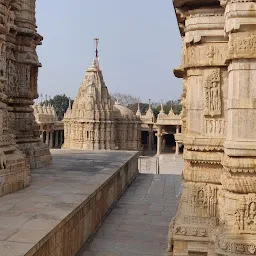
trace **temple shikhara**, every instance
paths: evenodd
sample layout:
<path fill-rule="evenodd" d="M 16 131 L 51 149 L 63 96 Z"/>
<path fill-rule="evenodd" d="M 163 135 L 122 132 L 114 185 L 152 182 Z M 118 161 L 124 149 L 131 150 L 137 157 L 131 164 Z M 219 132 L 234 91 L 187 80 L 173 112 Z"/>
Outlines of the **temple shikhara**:
<path fill-rule="evenodd" d="M 85 76 L 79 90 L 78 95 L 75 99 L 71 110 L 71 106 L 70 105 L 64 117 L 64 143 L 63 148 L 67 149 L 108 150 L 113 150 L 117 149 L 124 150 L 140 150 L 140 137 L 141 125 L 140 121 L 132 111 L 116 102 L 116 104 L 110 96 L 108 90 L 103 78 L 102 72 L 100 69 L 98 60 L 94 59 L 92 64 L 86 72 Z"/>
<path fill-rule="evenodd" d="M 183 112 L 183 137 L 185 166 L 183 170 L 182 192 L 177 213 L 170 226 L 169 245 L 169 255 L 177 256 L 194 255 L 256 255 L 256 249 L 255 237 L 256 227 L 256 124 L 255 120 L 256 110 L 255 100 L 256 96 L 255 84 L 256 68 L 256 56 L 255 52 L 256 38 L 256 4 L 252 1 L 202 1 L 194 0 L 186 1 L 174 0 L 174 5 L 183 46 L 181 66 L 173 72 L 179 78 L 183 78 L 183 92 L 182 96 Z"/>

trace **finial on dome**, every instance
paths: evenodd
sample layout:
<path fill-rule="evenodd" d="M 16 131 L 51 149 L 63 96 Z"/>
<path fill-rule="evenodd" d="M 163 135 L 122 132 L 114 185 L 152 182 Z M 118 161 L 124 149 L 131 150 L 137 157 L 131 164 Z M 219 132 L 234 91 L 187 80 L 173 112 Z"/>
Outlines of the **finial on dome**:
<path fill-rule="evenodd" d="M 48 95 L 46 93 L 45 98 L 45 99 L 43 103 L 44 106 L 47 106 L 48 99 Z"/>
<path fill-rule="evenodd" d="M 147 110 L 152 110 L 151 99 L 149 99 L 149 109 Z"/>
<path fill-rule="evenodd" d="M 99 44 L 99 38 L 95 38 L 94 40 L 95 42 L 95 59 L 97 68 L 99 69 L 99 52 L 98 48 Z"/>
<path fill-rule="evenodd" d="M 171 108 L 168 114 L 169 116 L 173 116 L 174 114 L 173 109 Z"/>
<path fill-rule="evenodd" d="M 139 100 L 137 104 L 138 106 L 138 111 L 140 111 L 140 104 Z"/>
<path fill-rule="evenodd" d="M 51 96 L 49 96 L 48 107 L 51 107 Z"/>
<path fill-rule="evenodd" d="M 99 38 L 96 38 L 94 39 L 96 48 L 95 53 L 96 60 L 99 56 L 98 46 L 99 42 Z"/>
<path fill-rule="evenodd" d="M 161 101 L 161 108 L 160 113 L 164 113 L 163 104 Z"/>
<path fill-rule="evenodd" d="M 71 98 L 69 96 L 69 107 L 67 108 L 71 109 Z"/>
<path fill-rule="evenodd" d="M 137 117 L 141 117 L 140 103 L 139 99 L 138 101 L 137 105 L 138 103 L 138 108 L 136 114 Z"/>

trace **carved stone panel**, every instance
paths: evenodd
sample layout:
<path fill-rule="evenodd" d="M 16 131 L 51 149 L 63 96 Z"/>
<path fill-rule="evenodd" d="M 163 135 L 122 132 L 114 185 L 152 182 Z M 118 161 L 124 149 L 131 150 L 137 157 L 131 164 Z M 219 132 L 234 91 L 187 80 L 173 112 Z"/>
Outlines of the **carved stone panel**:
<path fill-rule="evenodd" d="M 223 136 L 225 135 L 226 125 L 226 121 L 223 119 L 205 118 L 204 123 L 204 129 L 205 135 L 210 136 Z"/>
<path fill-rule="evenodd" d="M 214 44 L 205 44 L 193 46 L 184 47 L 184 55 L 183 59 L 184 59 L 182 64 L 184 68 L 206 66 L 210 66 L 214 65 L 217 66 L 221 66 L 225 65 L 225 62 L 227 57 L 228 47 L 228 43 L 224 42 L 220 42 L 222 43 Z"/>
<path fill-rule="evenodd" d="M 242 58 L 255 59 L 256 57 L 256 35 L 255 31 L 254 33 L 245 32 L 243 33 L 239 33 L 239 35 L 233 34 L 232 34 L 230 38 L 229 45 L 228 57 L 229 59 Z"/>
<path fill-rule="evenodd" d="M 204 79 L 204 115 L 213 117 L 216 116 L 220 116 L 221 114 L 221 83 L 220 70 L 221 69 L 218 68 L 207 71 Z"/>

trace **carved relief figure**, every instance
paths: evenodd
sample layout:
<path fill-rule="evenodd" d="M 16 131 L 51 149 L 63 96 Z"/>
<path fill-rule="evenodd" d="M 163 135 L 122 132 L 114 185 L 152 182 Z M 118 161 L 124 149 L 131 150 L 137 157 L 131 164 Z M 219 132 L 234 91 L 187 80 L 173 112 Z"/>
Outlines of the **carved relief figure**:
<path fill-rule="evenodd" d="M 0 150 L 0 169 L 6 169 L 7 165 L 7 159 L 4 152 L 2 151 L 4 150 Z"/>
<path fill-rule="evenodd" d="M 221 94 L 220 89 L 221 91 L 220 84 L 220 69 L 216 69 L 211 72 L 211 73 L 206 79 L 204 86 L 205 92 L 205 115 L 216 116 L 222 115 L 221 114 Z"/>
<path fill-rule="evenodd" d="M 255 202 L 251 202 L 248 207 L 248 208 L 246 212 L 246 221 L 249 228 L 250 229 L 255 229 L 256 227 L 256 204 Z"/>
<path fill-rule="evenodd" d="M 19 79 L 19 75 L 18 70 L 15 64 L 12 60 L 9 60 L 7 63 L 8 80 L 8 89 L 6 90 L 15 95 L 17 94 L 17 84 Z"/>
<path fill-rule="evenodd" d="M 198 206 L 200 207 L 204 207 L 205 201 L 205 199 L 204 190 L 202 189 L 198 191 L 197 202 Z"/>

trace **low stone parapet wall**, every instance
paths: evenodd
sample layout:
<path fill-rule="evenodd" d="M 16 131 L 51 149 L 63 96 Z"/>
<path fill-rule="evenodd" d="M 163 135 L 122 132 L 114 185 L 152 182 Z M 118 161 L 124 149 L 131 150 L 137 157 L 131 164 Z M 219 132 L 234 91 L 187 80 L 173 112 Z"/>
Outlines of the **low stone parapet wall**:
<path fill-rule="evenodd" d="M 88 240 L 95 232 L 111 208 L 119 198 L 136 176 L 138 172 L 138 153 L 125 151 L 92 151 L 70 150 L 51 150 L 53 157 L 53 165 L 38 169 L 32 171 L 32 180 L 30 186 L 24 189 L 14 193 L 0 197 L 0 256 L 75 256 Z"/>
<path fill-rule="evenodd" d="M 94 234 L 100 224 L 108 212 L 126 189 L 129 184 L 134 180 L 138 172 L 138 154 L 136 154 L 130 159 L 124 165 L 114 172 L 110 178 L 104 181 L 100 187 L 99 187 L 68 216 L 59 223 L 52 231 L 33 247 L 30 251 L 25 254 L 27 256 L 46 256 L 71 256 L 76 255 L 83 246 L 90 236 Z"/>

